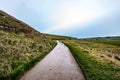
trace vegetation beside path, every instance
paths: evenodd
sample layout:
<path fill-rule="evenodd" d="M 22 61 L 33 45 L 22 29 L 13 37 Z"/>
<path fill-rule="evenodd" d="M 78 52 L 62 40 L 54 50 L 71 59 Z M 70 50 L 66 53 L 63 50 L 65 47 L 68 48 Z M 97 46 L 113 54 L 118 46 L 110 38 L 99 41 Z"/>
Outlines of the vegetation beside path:
<path fill-rule="evenodd" d="M 56 44 L 56 42 L 47 37 L 45 34 L 39 32 L 31 27 L 25 23 L 4 12 L 0 10 L 0 80 L 14 80 L 18 79 L 19 76 L 29 69 L 34 66 L 35 63 L 39 61 L 48 53 L 53 49 Z"/>
<path fill-rule="evenodd" d="M 63 42 L 68 46 L 74 57 L 78 63 L 83 72 L 86 79 L 87 80 L 120 80 L 120 61 L 115 58 L 120 56 L 119 54 L 118 54 L 120 50 L 120 48 L 116 46 L 108 45 L 99 43 L 95 43 L 88 41 L 90 42 L 79 40 L 68 40 Z"/>
<path fill-rule="evenodd" d="M 31 68 L 34 64 L 42 59 L 45 55 L 51 51 L 51 49 L 53 49 L 56 44 L 57 43 L 53 41 L 44 37 L 44 38 L 39 36 L 35 36 L 32 38 L 31 39 L 28 35 L 28 37 L 23 33 L 19 33 L 11 32 L 0 30 L 0 80 L 15 80 L 22 74 L 27 70 Z"/>

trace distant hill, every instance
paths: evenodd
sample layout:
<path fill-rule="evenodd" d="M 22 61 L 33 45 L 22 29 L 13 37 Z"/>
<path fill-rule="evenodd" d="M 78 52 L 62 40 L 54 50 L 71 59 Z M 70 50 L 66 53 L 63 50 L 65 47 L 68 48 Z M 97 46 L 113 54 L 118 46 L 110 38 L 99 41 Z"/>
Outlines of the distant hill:
<path fill-rule="evenodd" d="M 109 37 L 99 37 L 91 38 L 79 39 L 82 40 L 88 41 L 92 42 L 101 43 L 113 45 L 118 46 L 120 46 L 120 36 L 113 36 Z"/>
<path fill-rule="evenodd" d="M 108 40 L 106 39 L 113 40 L 120 40 L 120 36 L 110 36 L 106 37 L 101 37 L 89 38 L 87 39 L 105 39 Z"/>
<path fill-rule="evenodd" d="M 51 34 L 43 34 L 47 36 L 47 38 L 54 40 L 73 40 L 78 38 L 66 36 L 55 35 Z"/>

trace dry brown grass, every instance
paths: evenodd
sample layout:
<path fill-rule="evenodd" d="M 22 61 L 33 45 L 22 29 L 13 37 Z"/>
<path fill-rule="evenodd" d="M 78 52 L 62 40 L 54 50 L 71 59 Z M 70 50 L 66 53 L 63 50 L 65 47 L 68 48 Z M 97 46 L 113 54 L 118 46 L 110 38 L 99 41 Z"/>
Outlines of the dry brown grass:
<path fill-rule="evenodd" d="M 68 45 L 68 46 L 72 52 L 74 56 L 78 63 L 81 67 L 87 80 L 119 80 L 120 78 L 120 47 L 112 45 L 101 43 L 99 43 L 81 40 L 70 40 L 68 41 L 68 40 L 64 42 Z"/>
<path fill-rule="evenodd" d="M 16 77 L 20 74 L 22 74 L 19 72 L 23 72 L 36 62 L 43 58 L 43 56 L 44 56 L 55 46 L 55 42 L 46 37 L 47 36 L 35 30 L 28 25 L 21 21 L 2 11 L 0 11 L 0 79 L 12 79 Z"/>
<path fill-rule="evenodd" d="M 40 37 L 37 36 L 36 39 L 34 35 L 34 38 L 32 38 L 26 37 L 26 35 L 22 33 L 17 33 L 17 34 L 13 32 L 8 32 L 1 30 L 0 31 L 0 66 L 1 64 L 0 69 L 0 75 L 1 73 L 0 77 L 1 77 L 0 79 L 7 77 L 8 77 L 17 70 L 20 66 L 28 63 L 32 60 L 33 60 L 38 57 L 45 55 L 55 46 L 55 42 L 48 39 L 47 39 Z M 40 60 L 39 58 L 38 60 Z M 23 69 L 24 71 L 24 68 Z"/>

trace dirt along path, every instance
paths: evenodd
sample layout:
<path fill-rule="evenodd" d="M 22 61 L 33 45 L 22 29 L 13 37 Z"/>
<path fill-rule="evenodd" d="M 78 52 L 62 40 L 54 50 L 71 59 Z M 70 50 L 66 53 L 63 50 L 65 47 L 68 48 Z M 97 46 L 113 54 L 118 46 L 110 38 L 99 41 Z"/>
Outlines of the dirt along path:
<path fill-rule="evenodd" d="M 58 43 L 56 47 L 41 61 L 33 68 L 29 71 L 22 77 L 21 78 L 20 80 L 85 80 L 81 71 L 81 70 L 76 62 L 68 48 L 62 43 L 58 41 Z"/>

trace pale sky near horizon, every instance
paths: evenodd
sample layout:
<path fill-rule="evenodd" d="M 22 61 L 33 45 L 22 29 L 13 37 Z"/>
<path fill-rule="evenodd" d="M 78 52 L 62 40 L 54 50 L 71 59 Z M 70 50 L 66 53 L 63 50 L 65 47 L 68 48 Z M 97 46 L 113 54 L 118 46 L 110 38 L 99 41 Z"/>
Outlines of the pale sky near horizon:
<path fill-rule="evenodd" d="M 40 32 L 53 34 L 70 36 L 83 38 L 86 37 L 92 37 L 111 36 L 120 36 L 120 0 L 17 0 L 13 1 L 5 0 L 1 0 L 0 3 L 0 9 L 23 21 Z"/>

